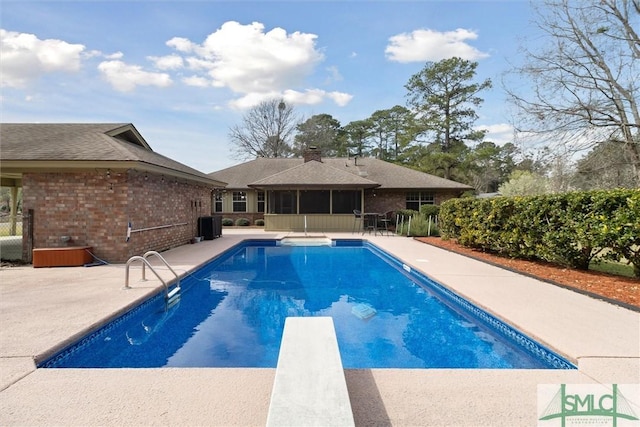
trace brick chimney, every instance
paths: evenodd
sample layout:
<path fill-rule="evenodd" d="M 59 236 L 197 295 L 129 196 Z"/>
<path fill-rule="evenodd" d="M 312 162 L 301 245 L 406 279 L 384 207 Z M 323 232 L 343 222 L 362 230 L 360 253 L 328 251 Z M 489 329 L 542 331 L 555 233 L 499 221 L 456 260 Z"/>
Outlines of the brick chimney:
<path fill-rule="evenodd" d="M 304 161 L 305 163 L 312 160 L 320 162 L 322 162 L 321 156 L 321 152 L 317 147 L 313 146 L 309 146 L 304 152 L 303 155 Z"/>

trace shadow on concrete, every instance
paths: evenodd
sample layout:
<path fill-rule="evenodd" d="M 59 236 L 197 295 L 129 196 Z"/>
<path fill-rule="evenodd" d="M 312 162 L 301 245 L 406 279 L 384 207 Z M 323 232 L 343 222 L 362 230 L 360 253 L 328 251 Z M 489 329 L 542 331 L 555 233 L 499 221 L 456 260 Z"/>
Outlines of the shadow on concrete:
<path fill-rule="evenodd" d="M 356 426 L 390 426 L 392 425 L 388 415 L 374 378 L 370 369 L 345 369 L 345 376 L 355 423 Z"/>

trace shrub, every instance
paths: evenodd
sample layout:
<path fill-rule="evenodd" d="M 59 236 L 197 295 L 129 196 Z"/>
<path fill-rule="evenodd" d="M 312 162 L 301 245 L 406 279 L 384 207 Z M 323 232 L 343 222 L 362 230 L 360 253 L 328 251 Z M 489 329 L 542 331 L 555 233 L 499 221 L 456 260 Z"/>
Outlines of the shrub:
<path fill-rule="evenodd" d="M 617 190 L 624 199 L 620 207 L 610 216 L 605 219 L 609 220 L 603 226 L 603 232 L 607 233 L 606 242 L 608 247 L 613 250 L 606 253 L 602 258 L 619 262 L 624 258 L 634 266 L 634 273 L 636 277 L 640 277 L 640 191 L 634 191 L 628 194 L 622 190 Z"/>
<path fill-rule="evenodd" d="M 258 226 L 264 226 L 265 224 L 265 223 L 264 219 L 258 219 L 255 221 L 255 225 Z"/>
<path fill-rule="evenodd" d="M 234 225 L 234 221 L 230 218 L 223 218 L 222 221 L 222 225 L 225 226 L 232 226 Z"/>
<path fill-rule="evenodd" d="M 238 226 L 249 226 L 250 224 L 250 220 L 246 218 L 238 218 L 237 220 L 236 218 L 235 225 Z"/>
<path fill-rule="evenodd" d="M 399 230 L 401 235 L 417 237 L 438 236 L 440 235 L 436 222 L 432 220 L 430 224 L 428 218 L 425 218 L 420 215 L 416 215 L 411 218 L 410 228 L 408 219 L 401 225 Z"/>
<path fill-rule="evenodd" d="M 460 244 L 506 255 L 511 257 L 537 259 L 558 263 L 580 269 L 587 269 L 590 263 L 598 257 L 618 261 L 625 259 L 633 264 L 636 273 L 640 278 L 640 190 L 619 189 L 615 190 L 602 190 L 522 197 L 502 197 L 491 199 L 452 199 L 442 204 L 439 217 L 439 225 L 444 238 L 456 238 Z"/>
<path fill-rule="evenodd" d="M 419 212 L 414 210 L 408 209 L 400 209 L 402 210 L 398 210 L 394 213 L 397 215 L 404 216 L 406 220 L 408 217 L 412 217 L 415 216 L 419 214 Z"/>
<path fill-rule="evenodd" d="M 429 218 L 429 216 L 435 216 L 439 215 L 440 207 L 437 205 L 422 205 L 420 208 L 420 214 L 425 218 Z"/>
<path fill-rule="evenodd" d="M 406 231 L 407 229 L 406 225 L 409 219 L 415 216 L 419 216 L 419 212 L 414 210 L 408 209 L 403 209 L 395 211 L 393 221 L 398 232 L 403 235 L 406 235 Z"/>

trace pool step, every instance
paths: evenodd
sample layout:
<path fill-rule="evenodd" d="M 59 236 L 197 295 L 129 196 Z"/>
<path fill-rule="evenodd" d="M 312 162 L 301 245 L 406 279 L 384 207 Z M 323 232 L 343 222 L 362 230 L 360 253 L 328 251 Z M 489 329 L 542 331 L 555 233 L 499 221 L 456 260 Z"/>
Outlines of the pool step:
<path fill-rule="evenodd" d="M 332 317 L 288 317 L 285 323 L 267 421 L 267 427 L 296 426 L 355 426 Z"/>
<path fill-rule="evenodd" d="M 333 246 L 333 240 L 327 237 L 323 236 L 294 236 L 292 237 L 285 237 L 279 240 L 279 245 L 282 246 Z"/>

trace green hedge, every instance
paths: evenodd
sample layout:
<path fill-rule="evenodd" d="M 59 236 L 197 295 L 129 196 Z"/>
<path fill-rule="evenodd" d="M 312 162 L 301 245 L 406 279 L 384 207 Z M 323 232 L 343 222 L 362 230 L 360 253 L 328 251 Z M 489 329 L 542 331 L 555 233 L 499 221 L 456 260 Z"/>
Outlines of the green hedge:
<path fill-rule="evenodd" d="M 538 259 L 586 270 L 591 261 L 598 257 L 618 261 L 625 258 L 634 265 L 635 274 L 640 278 L 640 190 L 619 189 L 581 192 L 525 197 L 501 197 L 489 199 L 452 199 L 442 204 L 439 217 L 440 233 L 445 238 L 456 238 L 460 244 L 517 258 Z"/>

